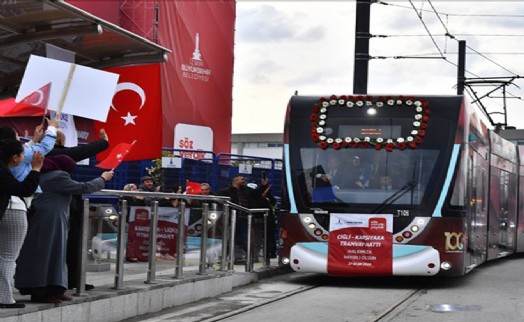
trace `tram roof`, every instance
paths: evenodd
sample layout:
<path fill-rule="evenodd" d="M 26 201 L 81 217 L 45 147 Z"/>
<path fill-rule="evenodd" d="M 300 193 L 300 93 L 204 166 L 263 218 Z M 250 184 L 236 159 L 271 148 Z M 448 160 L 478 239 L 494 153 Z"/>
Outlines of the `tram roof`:
<path fill-rule="evenodd" d="M 7 97 L 15 95 L 24 73 L 29 57 L 33 54 L 46 57 L 46 45 L 49 44 L 75 53 L 75 63 L 81 65 L 100 69 L 110 67 L 135 64 L 165 62 L 170 50 L 69 4 L 61 0 L 9 0 L 3 2 L 0 9 L 0 96 Z"/>

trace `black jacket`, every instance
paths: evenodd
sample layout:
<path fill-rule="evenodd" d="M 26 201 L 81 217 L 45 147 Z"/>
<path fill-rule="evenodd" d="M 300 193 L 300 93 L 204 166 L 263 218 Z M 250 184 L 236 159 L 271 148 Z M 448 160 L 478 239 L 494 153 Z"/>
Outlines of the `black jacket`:
<path fill-rule="evenodd" d="M 99 139 L 99 140 L 87 144 L 79 145 L 75 147 L 69 147 L 59 146 L 55 145 L 54 148 L 45 156 L 50 156 L 62 154 L 63 155 L 67 155 L 70 157 L 76 162 L 89 158 L 103 151 L 109 147 L 109 143 L 104 139 Z"/>
<path fill-rule="evenodd" d="M 254 189 L 244 186 L 237 188 L 230 186 L 227 188 L 221 189 L 218 193 L 219 196 L 226 196 L 231 198 L 231 202 L 236 204 L 240 204 L 240 201 L 238 195 L 240 189 L 242 193 L 245 197 L 248 204 L 246 205 L 240 205 L 249 208 L 255 208 L 256 202 L 260 198 L 262 193 L 266 187 L 258 185 L 257 189 Z"/>
<path fill-rule="evenodd" d="M 0 162 L 0 219 L 2 218 L 8 205 L 10 199 L 12 195 L 20 197 L 28 197 L 32 195 L 37 188 L 39 183 L 40 173 L 36 171 L 31 171 L 25 179 L 20 183 L 11 173 L 8 167 L 2 162 Z"/>

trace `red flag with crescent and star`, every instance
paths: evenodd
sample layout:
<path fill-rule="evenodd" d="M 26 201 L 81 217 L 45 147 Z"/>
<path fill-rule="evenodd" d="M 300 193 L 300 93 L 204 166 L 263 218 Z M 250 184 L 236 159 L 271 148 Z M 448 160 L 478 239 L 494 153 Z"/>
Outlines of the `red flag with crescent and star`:
<path fill-rule="evenodd" d="M 30 94 L 19 102 L 15 102 L 15 98 L 12 98 L 0 101 L 0 117 L 15 117 L 36 116 L 40 116 L 44 115 L 47 111 L 45 110 L 48 102 L 51 85 L 51 83 L 48 83 L 36 91 Z"/>
<path fill-rule="evenodd" d="M 135 141 L 133 148 L 126 157 L 126 161 L 153 159 L 161 157 L 162 119 L 161 113 L 160 68 L 159 64 L 150 64 L 137 66 L 110 68 L 106 70 L 120 75 L 106 123 L 95 121 L 95 132 L 99 132 L 103 127 L 106 131 L 111 145 L 116 144 Z M 99 161 L 107 158 L 110 152 L 106 151 L 97 155 Z"/>
<path fill-rule="evenodd" d="M 201 184 L 196 182 L 191 182 L 193 181 L 186 180 L 186 194 L 201 194 L 202 190 L 201 189 Z"/>
<path fill-rule="evenodd" d="M 131 143 L 120 143 L 110 150 L 109 155 L 103 160 L 99 163 L 94 166 L 104 169 L 116 169 L 129 153 L 135 142 Z"/>

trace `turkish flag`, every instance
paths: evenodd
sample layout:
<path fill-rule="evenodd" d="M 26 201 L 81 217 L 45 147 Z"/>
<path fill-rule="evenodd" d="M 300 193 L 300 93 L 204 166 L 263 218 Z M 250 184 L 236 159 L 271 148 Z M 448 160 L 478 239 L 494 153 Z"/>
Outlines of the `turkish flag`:
<path fill-rule="evenodd" d="M 186 194 L 201 194 L 201 192 L 202 192 L 200 183 L 188 181 L 187 179 L 186 184 Z"/>
<path fill-rule="evenodd" d="M 36 116 L 41 116 L 46 113 L 47 103 L 48 102 L 51 85 L 51 83 L 48 83 L 42 87 L 38 90 L 32 93 L 19 102 L 15 102 L 15 98 L 12 98 L 0 101 L 0 117 L 13 117 Z"/>
<path fill-rule="evenodd" d="M 133 147 L 133 143 L 129 144 L 130 143 L 118 143 L 114 148 L 110 150 L 109 155 L 103 160 L 99 163 L 94 166 L 105 169 L 113 169 L 117 168 L 130 152 L 132 147 Z"/>
<path fill-rule="evenodd" d="M 162 147 L 161 143 L 162 129 L 160 86 L 160 64 L 150 64 L 137 66 L 112 68 L 106 70 L 120 75 L 119 80 L 106 123 L 95 121 L 95 132 L 99 132 L 103 128 L 107 131 L 110 144 L 115 144 L 135 141 L 133 149 L 126 157 L 126 161 L 153 159 L 161 157 Z M 99 161 L 107 158 L 109 152 L 105 151 L 96 155 Z"/>

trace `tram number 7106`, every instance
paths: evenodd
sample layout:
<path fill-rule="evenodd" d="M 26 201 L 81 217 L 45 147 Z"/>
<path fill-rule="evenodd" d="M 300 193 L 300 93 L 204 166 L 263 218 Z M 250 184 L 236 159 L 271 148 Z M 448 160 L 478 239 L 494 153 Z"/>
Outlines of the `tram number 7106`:
<path fill-rule="evenodd" d="M 397 210 L 397 216 L 400 217 L 409 217 L 410 215 L 410 211 L 408 210 Z"/>

